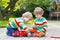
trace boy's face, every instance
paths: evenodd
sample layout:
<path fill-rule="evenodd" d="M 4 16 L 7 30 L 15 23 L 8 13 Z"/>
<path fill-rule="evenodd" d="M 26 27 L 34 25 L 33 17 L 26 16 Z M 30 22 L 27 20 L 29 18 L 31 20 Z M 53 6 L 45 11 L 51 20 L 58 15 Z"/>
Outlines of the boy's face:
<path fill-rule="evenodd" d="M 38 19 L 40 19 L 42 16 L 43 15 L 37 14 L 34 16 Z"/>
<path fill-rule="evenodd" d="M 31 20 L 30 18 L 24 17 L 25 22 L 27 22 Z"/>

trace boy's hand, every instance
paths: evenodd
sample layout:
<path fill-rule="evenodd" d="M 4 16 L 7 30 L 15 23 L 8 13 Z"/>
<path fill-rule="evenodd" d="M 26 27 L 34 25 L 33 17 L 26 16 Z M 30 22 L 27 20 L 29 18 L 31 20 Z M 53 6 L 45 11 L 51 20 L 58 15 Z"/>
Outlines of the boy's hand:
<path fill-rule="evenodd" d="M 31 35 L 31 33 L 28 33 L 28 37 L 32 36 Z"/>
<path fill-rule="evenodd" d="M 33 29 L 36 29 L 36 27 L 33 27 Z"/>

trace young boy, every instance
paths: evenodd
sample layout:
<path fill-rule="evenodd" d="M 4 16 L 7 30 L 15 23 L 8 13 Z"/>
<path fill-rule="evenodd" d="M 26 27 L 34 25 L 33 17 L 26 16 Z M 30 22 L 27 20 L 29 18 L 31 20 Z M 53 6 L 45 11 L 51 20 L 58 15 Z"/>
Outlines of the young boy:
<path fill-rule="evenodd" d="M 33 32 L 33 36 L 45 36 L 46 32 L 47 24 L 47 20 L 43 17 L 42 16 L 44 12 L 42 8 L 38 7 L 36 7 L 34 11 L 34 14 L 36 18 L 34 24 L 35 25 L 34 29 L 29 30 L 32 32 Z"/>
<path fill-rule="evenodd" d="M 17 36 L 18 35 L 18 36 L 21 35 L 19 36 L 24 35 L 25 31 L 24 33 L 22 30 L 26 31 L 26 33 L 29 33 L 29 31 L 27 27 L 24 23 L 25 22 L 26 22 L 30 21 L 33 17 L 31 13 L 30 12 L 26 12 L 22 14 L 22 17 L 16 18 L 15 18 L 7 24 L 6 29 L 7 27 L 7 35 L 11 36 L 15 36 L 13 35 Z M 17 31 L 21 30 L 23 32 L 21 33 L 20 31 L 20 35 L 19 32 Z M 23 33 L 23 34 L 22 35 L 22 33 Z M 16 35 L 16 34 L 17 34 L 17 35 Z"/>

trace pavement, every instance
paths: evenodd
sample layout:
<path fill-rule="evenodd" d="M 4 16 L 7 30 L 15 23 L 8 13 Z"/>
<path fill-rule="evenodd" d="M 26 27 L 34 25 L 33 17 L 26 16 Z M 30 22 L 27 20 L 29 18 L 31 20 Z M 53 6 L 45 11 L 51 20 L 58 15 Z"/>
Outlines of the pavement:
<path fill-rule="evenodd" d="M 51 21 L 48 20 L 48 25 L 47 32 L 45 37 L 15 37 L 7 36 L 6 34 L 6 30 L 7 32 L 6 28 L 0 28 L 0 40 L 60 40 L 60 39 L 56 38 L 52 38 L 49 36 L 60 36 L 60 21 L 53 21 L 49 20 Z"/>

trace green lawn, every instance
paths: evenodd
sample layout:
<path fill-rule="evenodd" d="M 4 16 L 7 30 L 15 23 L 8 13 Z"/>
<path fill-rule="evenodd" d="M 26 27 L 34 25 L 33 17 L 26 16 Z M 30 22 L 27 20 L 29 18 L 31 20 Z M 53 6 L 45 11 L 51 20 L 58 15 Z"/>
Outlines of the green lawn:
<path fill-rule="evenodd" d="M 0 28 L 2 28 L 6 27 L 7 23 L 13 19 L 14 18 L 9 18 L 9 20 L 0 20 Z"/>
<path fill-rule="evenodd" d="M 2 21 L 4 20 L 0 20 L 0 28 L 3 28 L 7 25 L 8 21 L 9 20 Z"/>

